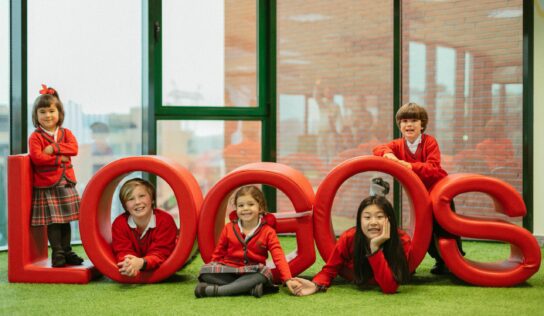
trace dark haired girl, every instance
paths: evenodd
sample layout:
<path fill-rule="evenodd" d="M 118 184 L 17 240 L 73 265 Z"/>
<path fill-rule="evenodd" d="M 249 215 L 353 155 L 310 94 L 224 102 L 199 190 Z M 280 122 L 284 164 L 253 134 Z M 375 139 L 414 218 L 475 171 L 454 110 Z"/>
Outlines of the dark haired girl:
<path fill-rule="evenodd" d="M 333 252 L 320 272 L 311 281 L 297 278 L 301 285 L 295 289 L 295 294 L 299 296 L 309 295 L 319 291 L 323 291 L 330 286 L 331 282 L 343 268 L 347 268 L 352 274 L 354 282 L 359 285 L 377 284 L 384 293 L 395 293 L 399 284 L 407 281 L 410 276 L 408 262 L 411 246 L 410 238 L 403 230 L 398 230 L 393 208 L 389 201 L 384 196 L 370 196 L 363 200 L 358 209 L 356 226 L 343 233 L 337 242 Z"/>

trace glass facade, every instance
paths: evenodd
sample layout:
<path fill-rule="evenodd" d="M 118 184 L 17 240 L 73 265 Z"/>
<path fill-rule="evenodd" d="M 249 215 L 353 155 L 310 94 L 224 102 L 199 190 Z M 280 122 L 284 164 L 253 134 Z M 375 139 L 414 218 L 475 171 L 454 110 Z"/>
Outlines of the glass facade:
<path fill-rule="evenodd" d="M 316 190 L 328 172 L 344 160 L 361 155 L 370 155 L 372 148 L 393 138 L 395 108 L 402 104 L 394 104 L 394 34 L 394 1 L 364 1 L 326 0 L 276 1 L 276 76 L 276 125 L 272 127 L 276 141 L 272 157 L 303 172 Z M 431 117 L 427 132 L 437 138 L 441 149 L 443 166 L 450 173 L 467 172 L 494 176 L 522 191 L 523 32 L 522 1 L 492 0 L 483 2 L 461 1 L 401 1 L 402 102 L 416 102 L 426 107 Z M 258 57 L 268 55 L 258 51 L 259 41 L 268 41 L 267 33 L 258 33 L 258 1 L 249 0 L 201 1 L 195 2 L 162 0 L 160 78 L 152 84 L 160 88 L 161 103 L 156 107 L 170 107 L 169 111 L 156 110 L 156 140 L 157 154 L 172 158 L 190 170 L 197 179 L 204 194 L 224 175 L 238 166 L 262 160 L 263 128 L 270 118 L 266 97 L 257 93 L 259 81 L 267 82 L 269 73 L 258 70 Z M 66 0 L 28 0 L 27 58 L 28 132 L 32 133 L 31 108 L 42 83 L 52 86 L 58 90 L 66 111 L 65 126 L 73 131 L 80 145 L 79 155 L 74 161 L 80 195 L 94 173 L 108 162 L 124 156 L 140 155 L 142 146 L 142 56 L 142 3 L 128 0 L 82 2 Z M 6 245 L 6 158 L 9 153 L 9 18 L 9 0 L 0 1 L 0 246 Z M 382 176 L 392 184 L 392 177 L 369 172 L 355 176 L 342 185 L 333 204 L 334 229 L 339 233 L 352 225 L 359 202 L 368 195 L 371 177 Z M 494 211 L 493 201 L 480 193 L 459 195 L 455 200 L 458 213 L 483 217 L 505 218 Z M 158 179 L 158 205 L 177 214 L 171 190 L 162 179 Z M 277 212 L 292 211 L 292 205 L 282 192 L 277 192 Z M 175 111 L 180 106 L 217 107 L 200 109 L 186 118 Z M 228 107 L 246 107 L 241 117 L 233 116 Z M 122 211 L 119 202 L 113 202 L 112 217 Z M 407 222 L 410 212 L 404 211 L 402 221 Z M 410 208 L 405 197 L 402 207 Z"/>
<path fill-rule="evenodd" d="M 430 117 L 426 133 L 435 136 L 440 145 L 443 167 L 450 173 L 475 173 L 494 177 L 504 180 L 522 193 L 522 116 L 523 18 L 522 1 L 497 0 L 481 2 L 463 0 L 433 2 L 403 1 L 402 14 L 403 27 L 402 42 L 410 44 L 403 47 L 403 102 L 416 102 L 426 107 Z M 457 211 L 462 214 L 507 219 L 507 217 L 495 212 L 493 201 L 483 194 L 467 193 L 455 199 Z M 515 223 L 521 223 L 521 219 L 516 219 Z"/>
<path fill-rule="evenodd" d="M 311 1 L 278 1 L 277 16 L 277 79 L 278 113 L 277 134 L 278 162 L 287 164 L 303 172 L 317 190 L 319 183 L 331 169 L 346 159 L 362 155 L 372 155 L 371 149 L 377 144 L 385 142 L 392 137 L 393 129 L 391 123 L 393 95 L 393 1 Z M 342 185 L 333 204 L 333 227 L 339 233 L 352 225 L 360 201 L 369 194 L 370 179 L 378 173 L 363 173 L 352 178 Z M 290 202 L 283 196 L 279 196 L 278 208 L 290 207 Z"/>
<path fill-rule="evenodd" d="M 211 121 L 207 120 L 197 121 L 157 121 L 158 155 L 171 158 L 190 171 L 197 180 L 203 193 L 206 194 L 212 186 L 226 174 L 239 166 L 252 162 L 261 161 L 261 121 Z M 171 193 L 164 196 L 158 195 L 158 205 L 170 198 Z"/>
<path fill-rule="evenodd" d="M 6 164 L 9 153 L 10 109 L 9 105 L 10 73 L 10 0 L 0 0 L 0 247 L 7 246 L 7 171 Z"/>
<path fill-rule="evenodd" d="M 47 1 L 30 0 L 28 4 L 28 127 L 29 135 L 34 129 L 30 117 L 34 100 L 37 96 L 42 83 L 57 89 L 65 109 L 65 118 L 63 126 L 71 130 L 78 140 L 79 148 L 78 156 L 72 159 L 78 182 L 77 188 L 81 196 L 87 183 L 97 170 L 109 162 L 124 156 L 140 155 L 141 151 L 142 118 L 141 93 L 142 62 L 141 24 L 142 14 L 140 4 L 129 0 L 116 1 L 112 3 L 106 0 L 94 1 L 92 6 L 84 2 L 63 0 Z M 114 197 L 112 216 L 122 211 L 121 207 Z M 76 229 L 72 239 L 80 239 Z M 63 19 L 51 19 L 50 16 L 61 16 Z"/>
<path fill-rule="evenodd" d="M 256 0 L 234 0 L 218 1 L 212 0 L 192 1 L 162 0 L 163 27 L 162 34 L 163 77 L 162 102 L 164 106 L 230 106 L 253 107 L 257 105 L 256 90 L 257 59 L 256 48 Z"/>

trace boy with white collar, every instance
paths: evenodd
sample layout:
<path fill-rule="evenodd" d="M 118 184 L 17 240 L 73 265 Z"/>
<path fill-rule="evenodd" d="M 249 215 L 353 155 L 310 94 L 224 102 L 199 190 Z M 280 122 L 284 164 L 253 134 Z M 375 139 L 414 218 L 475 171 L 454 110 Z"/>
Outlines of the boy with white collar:
<path fill-rule="evenodd" d="M 441 159 L 439 147 L 436 139 L 432 136 L 424 133 L 428 123 L 428 114 L 424 108 L 415 103 L 406 103 L 396 112 L 396 122 L 402 134 L 401 138 L 393 140 L 387 144 L 378 145 L 373 150 L 374 155 L 383 157 L 397 162 L 405 167 L 410 169 L 415 172 L 429 192 L 438 181 L 447 176 L 447 172 L 441 167 Z M 431 256 L 437 261 L 431 271 L 434 274 L 447 274 L 449 272 L 441 257 L 436 244 L 438 237 L 453 236 L 438 225 L 433 218 L 433 240 L 430 245 L 428 251 Z M 459 249 L 463 253 L 459 236 L 455 236 Z M 454 211 L 454 206 L 452 201 L 452 208 Z"/>

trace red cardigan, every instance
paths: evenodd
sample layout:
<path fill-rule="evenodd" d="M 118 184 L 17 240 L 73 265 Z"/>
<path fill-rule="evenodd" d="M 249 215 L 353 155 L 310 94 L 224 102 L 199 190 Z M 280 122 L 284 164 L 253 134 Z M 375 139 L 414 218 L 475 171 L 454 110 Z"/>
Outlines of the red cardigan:
<path fill-rule="evenodd" d="M 57 143 L 53 138 L 40 128 L 37 128 L 31 135 L 29 139 L 29 153 L 33 167 L 33 186 L 42 188 L 55 186 L 60 181 L 63 175 L 71 182 L 76 183 L 76 179 L 71 160 L 71 156 L 76 156 L 78 152 L 78 144 L 76 139 L 70 130 L 61 127 L 58 131 Z M 49 155 L 42 152 L 48 145 L 52 145 L 53 149 L 53 154 Z M 61 155 L 69 157 L 69 162 L 61 162 Z"/>
<path fill-rule="evenodd" d="M 313 282 L 321 286 L 329 287 L 331 282 L 337 275 L 341 269 L 345 267 L 352 271 L 354 270 L 354 250 L 356 227 L 354 227 L 344 232 L 339 238 L 333 252 L 329 257 L 325 265 L 319 273 L 313 278 Z M 381 249 L 368 257 L 369 263 L 373 271 L 374 281 L 378 284 L 383 292 L 388 294 L 395 293 L 399 285 L 394 278 L 389 266 Z M 400 240 L 407 258 L 410 258 L 411 246 L 411 239 L 404 231 L 398 230 Z"/>
<path fill-rule="evenodd" d="M 145 270 L 153 270 L 157 268 L 170 256 L 174 249 L 176 244 L 177 228 L 171 215 L 166 212 L 159 209 L 154 209 L 154 213 L 156 221 L 156 227 L 148 230 L 143 239 L 140 239 L 140 232 L 132 228 L 128 224 L 128 220 L 129 214 L 125 213 L 118 216 L 114 221 L 112 225 L 112 244 L 113 252 L 118 262 L 123 261 L 125 256 L 130 254 L 141 258 L 145 258 L 147 263 Z"/>
<path fill-rule="evenodd" d="M 438 144 L 435 138 L 426 134 L 421 134 L 421 143 L 419 144 L 415 154 L 412 154 L 407 146 L 405 138 L 396 139 L 387 144 L 378 145 L 373 150 L 373 154 L 377 156 L 382 156 L 387 153 L 392 153 L 398 158 L 412 164 L 412 169 L 422 181 L 428 190 L 430 190 L 434 184 L 446 176 L 447 176 L 447 172 L 441 167 L 441 157 Z"/>
<path fill-rule="evenodd" d="M 232 222 L 226 224 L 221 234 L 217 245 L 212 256 L 211 261 L 231 266 L 238 267 L 246 265 L 265 264 L 270 250 L 273 261 L 279 272 L 282 281 L 284 282 L 292 278 L 289 266 L 286 260 L 275 230 L 276 220 L 272 214 L 266 214 L 261 219 L 261 223 L 251 238 L 246 243 L 245 236 L 240 230 L 238 223 L 238 218 L 235 210 L 228 215 Z"/>

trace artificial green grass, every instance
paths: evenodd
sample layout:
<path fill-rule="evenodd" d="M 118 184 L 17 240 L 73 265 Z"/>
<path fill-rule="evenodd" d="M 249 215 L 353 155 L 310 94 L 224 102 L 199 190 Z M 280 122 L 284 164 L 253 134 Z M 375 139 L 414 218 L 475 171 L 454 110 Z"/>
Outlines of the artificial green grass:
<path fill-rule="evenodd" d="M 166 281 L 159 284 L 133 285 L 120 284 L 103 277 L 86 285 L 7 283 L 7 253 L 3 251 L 0 255 L 0 315 L 118 315 L 122 314 L 192 315 L 335 315 L 516 315 L 544 315 L 541 306 L 544 302 L 544 273 L 542 269 L 525 283 L 510 288 L 494 288 L 478 287 L 466 284 L 452 276 L 435 276 L 428 273 L 433 261 L 427 256 L 419 267 L 410 284 L 402 285 L 396 295 L 383 295 L 376 286 L 362 290 L 338 277 L 327 292 L 305 297 L 292 297 L 286 288 L 282 288 L 278 294 L 267 294 L 259 299 L 247 296 L 196 299 L 193 293 L 198 272 L 202 262 L 198 255 L 189 265 Z M 496 261 L 508 257 L 510 246 L 497 243 L 465 241 L 464 246 L 468 258 L 480 261 Z M 324 264 L 317 253 L 318 259 L 314 265 L 303 273 L 303 277 L 312 277 Z M 293 237 L 281 237 L 284 249 L 293 249 L 296 241 Z M 75 247 L 79 255 L 84 253 L 82 247 Z"/>

